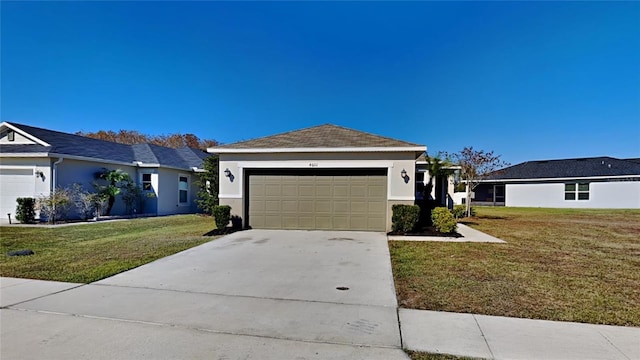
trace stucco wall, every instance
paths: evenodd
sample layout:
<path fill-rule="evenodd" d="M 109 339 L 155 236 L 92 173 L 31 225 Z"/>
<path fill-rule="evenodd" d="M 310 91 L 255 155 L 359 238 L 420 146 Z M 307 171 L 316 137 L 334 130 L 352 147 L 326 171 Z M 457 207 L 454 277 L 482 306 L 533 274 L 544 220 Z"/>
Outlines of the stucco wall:
<path fill-rule="evenodd" d="M 530 184 L 506 184 L 506 206 L 523 207 L 577 208 L 640 208 L 640 181 L 630 181 L 628 182 L 590 182 L 590 191 L 589 200 L 564 200 L 565 188 L 564 183 Z"/>
<path fill-rule="evenodd" d="M 195 201 L 197 197 L 197 188 L 196 183 L 198 176 L 192 172 L 162 168 L 158 170 L 159 177 L 157 193 L 158 197 L 157 202 L 159 215 L 189 213 L 193 213 L 197 211 L 197 205 Z M 189 180 L 189 203 L 185 205 L 179 203 L 179 175 L 187 176 Z"/>
<path fill-rule="evenodd" d="M 114 170 L 119 169 L 127 173 L 133 179 L 137 179 L 137 168 L 132 166 L 118 165 L 114 165 L 97 162 L 64 159 L 63 162 L 57 165 L 57 177 L 56 181 L 58 187 L 68 187 L 76 183 L 80 184 L 87 190 L 92 192 L 96 190 L 92 185 L 95 180 L 95 174 L 103 169 Z M 126 207 L 120 196 L 116 196 L 115 202 L 110 215 L 126 215 Z M 51 160 L 55 161 L 56 159 Z"/>
<path fill-rule="evenodd" d="M 220 154 L 219 174 L 220 178 L 220 204 L 232 206 L 232 214 L 244 217 L 244 170 L 254 168 L 285 169 L 330 169 L 343 168 L 347 169 L 362 168 L 383 168 L 388 170 L 387 197 L 389 207 L 395 203 L 408 203 L 412 204 L 415 198 L 415 157 L 413 152 L 397 152 L 391 153 L 381 152 L 355 153 L 309 153 L 247 154 Z M 401 172 L 404 169 L 410 178 L 406 180 L 401 177 Z M 225 177 L 224 172 L 227 168 L 231 171 L 232 178 Z M 391 213 L 389 209 L 387 229 L 390 229 Z"/>

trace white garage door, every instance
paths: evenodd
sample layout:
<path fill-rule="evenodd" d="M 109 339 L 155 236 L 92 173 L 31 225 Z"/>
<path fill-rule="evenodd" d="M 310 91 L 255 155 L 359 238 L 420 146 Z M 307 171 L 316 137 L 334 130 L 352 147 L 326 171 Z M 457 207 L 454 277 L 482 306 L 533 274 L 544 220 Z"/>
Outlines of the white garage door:
<path fill-rule="evenodd" d="M 16 199 L 19 197 L 35 197 L 35 178 L 33 169 L 26 168 L 0 168 L 0 218 L 7 218 L 9 212 L 12 219 L 15 219 L 16 205 L 17 207 Z"/>

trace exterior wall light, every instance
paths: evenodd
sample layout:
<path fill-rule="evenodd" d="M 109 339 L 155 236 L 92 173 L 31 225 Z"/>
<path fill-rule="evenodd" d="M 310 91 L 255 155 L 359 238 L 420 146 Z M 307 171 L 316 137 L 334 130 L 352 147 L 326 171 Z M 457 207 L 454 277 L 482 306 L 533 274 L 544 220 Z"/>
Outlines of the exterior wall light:
<path fill-rule="evenodd" d="M 227 167 L 224 171 L 225 177 L 229 177 L 228 178 L 232 176 L 231 172 Z"/>
<path fill-rule="evenodd" d="M 403 179 L 406 179 L 407 175 L 407 173 L 405 169 L 403 168 L 400 174 Z"/>

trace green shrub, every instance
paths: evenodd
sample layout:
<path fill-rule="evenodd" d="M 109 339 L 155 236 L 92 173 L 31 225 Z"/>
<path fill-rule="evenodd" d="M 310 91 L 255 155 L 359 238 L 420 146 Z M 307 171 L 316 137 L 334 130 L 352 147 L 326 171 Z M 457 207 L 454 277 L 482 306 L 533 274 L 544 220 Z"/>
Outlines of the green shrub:
<path fill-rule="evenodd" d="M 454 218 L 458 219 L 466 217 L 466 205 L 455 205 L 452 211 Z M 472 206 L 470 209 L 470 214 L 471 216 L 475 216 L 475 210 Z"/>
<path fill-rule="evenodd" d="M 392 230 L 395 232 L 409 232 L 413 230 L 416 226 L 418 222 L 420 213 L 420 207 L 416 205 L 408 205 L 394 204 L 392 207 L 393 216 L 392 214 Z"/>
<path fill-rule="evenodd" d="M 229 222 L 231 217 L 230 214 L 232 208 L 228 205 L 215 205 L 213 208 L 213 215 L 215 219 L 216 227 L 220 230 L 225 229 Z"/>
<path fill-rule="evenodd" d="M 16 216 L 15 214 L 16 219 L 22 223 L 28 224 L 35 223 L 35 198 L 26 197 L 28 198 L 16 198 L 17 205 L 16 210 Z"/>
<path fill-rule="evenodd" d="M 447 208 L 443 207 L 438 207 L 433 209 L 431 214 L 432 220 L 433 225 L 436 231 L 443 233 L 451 233 L 455 231 L 457 227 L 456 221 L 453 215 Z"/>

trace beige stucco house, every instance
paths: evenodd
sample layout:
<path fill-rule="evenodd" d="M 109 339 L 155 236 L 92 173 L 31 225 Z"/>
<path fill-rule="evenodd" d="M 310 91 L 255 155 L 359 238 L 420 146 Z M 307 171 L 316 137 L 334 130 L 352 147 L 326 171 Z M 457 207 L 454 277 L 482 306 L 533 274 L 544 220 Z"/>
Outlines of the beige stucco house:
<path fill-rule="evenodd" d="M 371 134 L 334 125 L 328 124 L 207 149 L 211 153 L 219 154 L 220 184 L 219 192 L 220 204 L 232 206 L 232 214 L 241 217 L 245 227 L 271 229 L 317 229 L 387 231 L 391 229 L 391 205 L 396 204 L 415 204 L 415 190 L 416 159 L 427 150 L 425 146 Z"/>

